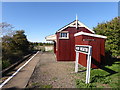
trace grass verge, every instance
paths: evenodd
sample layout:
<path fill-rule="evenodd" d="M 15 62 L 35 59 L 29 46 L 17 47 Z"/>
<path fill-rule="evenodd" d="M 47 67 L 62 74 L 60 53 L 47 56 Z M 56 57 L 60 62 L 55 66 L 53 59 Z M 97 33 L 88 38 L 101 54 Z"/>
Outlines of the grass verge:
<path fill-rule="evenodd" d="M 90 82 L 89 84 L 85 84 L 85 76 L 86 72 L 83 72 L 85 73 L 81 75 L 84 75 L 84 80 L 82 79 L 83 80 L 78 79 L 74 80 L 76 81 L 76 87 L 79 88 L 120 88 L 120 84 L 119 86 L 120 80 L 119 78 L 120 74 L 120 70 L 119 69 L 120 65 L 120 61 L 118 61 L 114 62 L 111 66 L 106 66 L 104 67 L 114 71 L 115 72 L 117 73 L 111 73 L 102 69 L 91 69 L 91 73 Z M 79 73 L 78 75 L 80 75 Z"/>
<path fill-rule="evenodd" d="M 31 87 L 30 88 L 52 88 L 53 86 L 52 85 L 41 85 L 40 83 L 32 83 Z M 29 87 L 28 87 L 29 88 Z"/>

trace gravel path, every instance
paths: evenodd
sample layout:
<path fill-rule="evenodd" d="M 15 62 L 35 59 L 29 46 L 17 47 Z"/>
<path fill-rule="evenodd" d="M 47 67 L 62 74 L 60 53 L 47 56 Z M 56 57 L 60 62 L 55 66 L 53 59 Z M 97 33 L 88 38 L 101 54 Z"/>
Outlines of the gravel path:
<path fill-rule="evenodd" d="M 75 79 L 79 79 L 83 77 L 81 77 L 75 73 L 74 72 L 74 62 L 65 61 L 67 62 L 65 62 L 61 61 L 57 62 L 54 54 L 50 52 L 44 52 L 40 57 L 40 59 L 31 77 L 27 86 L 29 88 L 36 88 L 34 87 L 38 88 L 36 87 L 43 88 L 50 88 L 48 87 L 52 88 L 50 87 L 55 88 L 75 88 Z"/>

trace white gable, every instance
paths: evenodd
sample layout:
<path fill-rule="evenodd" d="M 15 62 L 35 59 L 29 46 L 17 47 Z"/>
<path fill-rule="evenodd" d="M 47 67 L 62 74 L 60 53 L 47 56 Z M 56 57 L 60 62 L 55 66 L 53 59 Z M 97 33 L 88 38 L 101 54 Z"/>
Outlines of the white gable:
<path fill-rule="evenodd" d="M 95 32 L 82 23 L 80 21 L 76 20 L 71 23 L 58 30 L 57 32 L 60 32 L 68 27 L 76 27 L 76 23 L 77 23 L 77 27 L 84 27 L 90 31 L 90 32 L 95 33 Z"/>

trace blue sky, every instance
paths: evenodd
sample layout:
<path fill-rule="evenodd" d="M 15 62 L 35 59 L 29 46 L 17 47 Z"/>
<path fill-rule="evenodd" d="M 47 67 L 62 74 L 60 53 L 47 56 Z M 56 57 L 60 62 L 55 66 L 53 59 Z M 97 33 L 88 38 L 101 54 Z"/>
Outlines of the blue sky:
<path fill-rule="evenodd" d="M 36 42 L 44 42 L 46 36 L 53 34 L 59 29 L 69 23 L 75 20 L 76 14 L 78 15 L 78 19 L 87 26 L 92 29 L 94 27 L 98 25 L 96 24 L 103 22 L 108 21 L 112 19 L 117 16 L 118 16 L 118 2 L 3 2 L 2 5 L 2 21 L 11 24 L 16 28 L 13 29 L 20 30 L 25 30 L 25 34 L 26 34 L 29 41 Z"/>

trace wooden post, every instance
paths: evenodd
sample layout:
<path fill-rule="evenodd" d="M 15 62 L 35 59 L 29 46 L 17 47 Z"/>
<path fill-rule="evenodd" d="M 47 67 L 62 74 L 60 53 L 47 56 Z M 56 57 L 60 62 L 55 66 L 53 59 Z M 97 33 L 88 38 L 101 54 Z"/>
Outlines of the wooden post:
<path fill-rule="evenodd" d="M 92 48 L 93 47 L 89 46 L 89 50 L 87 58 L 87 65 L 86 78 L 86 84 L 90 82 L 90 75 L 91 63 L 91 58 L 92 52 Z"/>
<path fill-rule="evenodd" d="M 78 70 L 78 64 L 79 56 L 79 52 L 76 51 L 76 56 L 75 67 L 75 71 L 77 74 Z"/>

